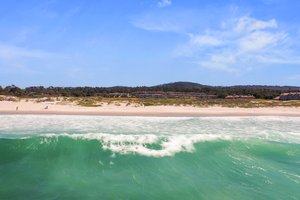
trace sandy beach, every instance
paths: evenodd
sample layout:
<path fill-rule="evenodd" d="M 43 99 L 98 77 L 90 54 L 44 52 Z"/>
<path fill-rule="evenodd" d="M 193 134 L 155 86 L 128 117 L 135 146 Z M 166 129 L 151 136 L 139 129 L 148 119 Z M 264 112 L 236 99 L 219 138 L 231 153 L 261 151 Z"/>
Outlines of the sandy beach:
<path fill-rule="evenodd" d="M 104 104 L 98 107 L 85 107 L 70 103 L 61 104 L 56 102 L 37 102 L 20 100 L 22 101 L 0 101 L 0 114 L 43 114 L 66 115 L 91 115 L 114 116 L 148 116 L 185 117 L 183 116 L 189 117 L 222 116 L 279 116 L 300 117 L 300 107 L 273 107 L 251 108 L 239 108 L 217 107 L 204 107 L 182 106 L 140 106 L 132 104 L 127 106 L 126 103 L 110 104 Z"/>

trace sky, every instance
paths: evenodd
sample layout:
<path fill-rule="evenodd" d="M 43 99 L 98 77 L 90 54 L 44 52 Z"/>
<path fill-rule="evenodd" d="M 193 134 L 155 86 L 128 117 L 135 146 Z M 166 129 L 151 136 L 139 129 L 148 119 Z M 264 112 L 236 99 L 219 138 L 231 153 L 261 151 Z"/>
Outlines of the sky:
<path fill-rule="evenodd" d="M 187 81 L 210 85 L 291 85 L 300 86 L 300 0 L 180 0 L 23 0 L 0 0 L 0 86 L 15 85 L 20 87 L 39 86 L 148 86 L 178 81 Z"/>

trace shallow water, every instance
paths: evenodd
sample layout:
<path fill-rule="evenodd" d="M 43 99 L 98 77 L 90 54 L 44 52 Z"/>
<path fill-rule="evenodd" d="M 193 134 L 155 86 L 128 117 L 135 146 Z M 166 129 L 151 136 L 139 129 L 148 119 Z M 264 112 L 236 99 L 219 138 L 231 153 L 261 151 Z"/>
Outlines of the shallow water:
<path fill-rule="evenodd" d="M 1 115 L 0 123 L 0 199 L 300 199 L 300 118 L 274 117 L 260 117 L 174 118 L 72 116 L 39 116 Z"/>

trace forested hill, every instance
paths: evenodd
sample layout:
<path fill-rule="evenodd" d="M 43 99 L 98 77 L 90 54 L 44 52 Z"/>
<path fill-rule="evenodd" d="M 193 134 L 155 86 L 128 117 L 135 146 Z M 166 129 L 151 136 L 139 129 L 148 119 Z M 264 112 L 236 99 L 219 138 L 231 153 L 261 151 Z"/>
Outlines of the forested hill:
<path fill-rule="evenodd" d="M 186 82 L 176 82 L 172 83 L 168 83 L 155 86 L 152 87 L 166 88 L 170 88 L 185 89 L 197 89 L 195 90 L 199 89 L 212 87 L 213 86 L 198 84 L 200 83 Z"/>
<path fill-rule="evenodd" d="M 99 96 L 105 96 L 106 94 L 117 93 L 126 93 L 134 97 L 134 94 L 141 92 L 151 92 L 155 91 L 170 92 L 191 92 L 204 93 L 210 95 L 217 95 L 218 98 L 223 98 L 228 95 L 253 95 L 257 98 L 266 99 L 271 99 L 279 95 L 284 92 L 291 92 L 300 91 L 300 87 L 294 86 L 275 86 L 253 85 L 224 86 L 212 86 L 189 82 L 173 82 L 175 83 L 170 83 L 153 86 L 129 87 L 122 86 L 110 87 L 48 87 L 38 86 L 28 87 L 23 89 L 16 86 L 15 85 L 3 87 L 0 86 L 0 95 L 10 95 L 24 97 L 30 97 L 53 96 L 72 96 L 76 97 Z"/>
<path fill-rule="evenodd" d="M 154 86 L 155 87 L 171 88 L 184 89 L 198 89 L 209 88 L 214 89 L 212 88 L 225 89 L 255 89 L 253 90 L 259 89 L 272 90 L 291 91 L 298 91 L 300 90 L 300 86 L 277 86 L 259 85 L 245 85 L 227 86 L 215 86 L 203 85 L 198 83 L 188 82 L 173 82 L 175 83 L 170 83 Z"/>

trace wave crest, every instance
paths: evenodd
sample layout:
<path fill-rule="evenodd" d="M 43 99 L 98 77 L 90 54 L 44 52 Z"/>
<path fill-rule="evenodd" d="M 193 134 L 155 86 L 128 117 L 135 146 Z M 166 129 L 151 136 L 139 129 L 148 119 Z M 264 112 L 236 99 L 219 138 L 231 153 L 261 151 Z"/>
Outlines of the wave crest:
<path fill-rule="evenodd" d="M 139 135 L 113 134 L 99 133 L 97 134 L 93 133 L 88 134 L 47 134 L 43 135 L 42 134 L 43 138 L 40 143 L 45 143 L 50 142 L 45 138 L 52 137 L 69 137 L 74 139 L 97 140 L 101 143 L 103 149 L 112 151 L 113 153 L 126 154 L 136 154 L 144 156 L 154 157 L 158 157 L 173 156 L 177 153 L 182 152 L 191 152 L 195 151 L 194 144 L 201 142 L 219 140 L 228 140 L 232 138 L 230 136 L 211 134 L 197 134 L 175 135 L 159 135 L 149 134 Z"/>

